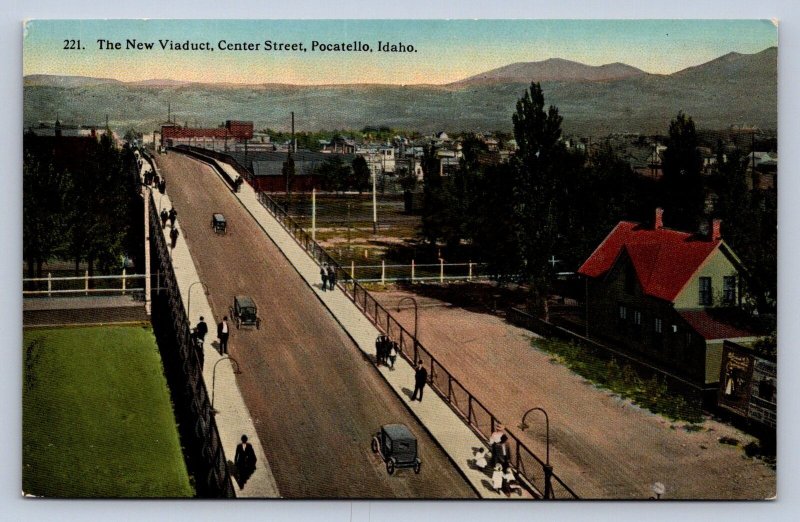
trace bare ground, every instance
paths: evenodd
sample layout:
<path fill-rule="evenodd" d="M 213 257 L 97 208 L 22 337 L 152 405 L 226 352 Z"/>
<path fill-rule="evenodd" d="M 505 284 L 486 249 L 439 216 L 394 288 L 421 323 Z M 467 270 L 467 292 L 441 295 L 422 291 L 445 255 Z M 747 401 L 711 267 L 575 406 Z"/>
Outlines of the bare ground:
<path fill-rule="evenodd" d="M 523 433 L 518 427 L 522 415 L 532 407 L 541 406 L 549 413 L 551 429 L 551 460 L 555 471 L 581 498 L 624 499 L 642 499 L 652 497 L 651 486 L 656 480 L 666 485 L 666 499 L 763 499 L 773 497 L 777 492 L 776 471 L 762 461 L 745 456 L 742 446 L 755 438 L 723 423 L 707 418 L 699 431 L 687 431 L 683 425 L 641 409 L 609 392 L 598 388 L 553 360 L 552 356 L 531 346 L 532 332 L 511 325 L 494 315 L 466 310 L 432 298 L 416 296 L 420 305 L 419 318 L 419 340 L 452 374 L 535 452 L 543 457 L 545 453 L 544 419 L 533 411 L 527 422 L 531 427 Z M 374 294 L 379 301 L 392 309 L 402 296 L 414 295 L 404 291 L 394 290 Z M 413 327 L 413 309 L 407 308 L 394 314 L 410 331 Z M 720 437 L 731 437 L 741 442 L 737 447 L 719 443 Z"/>

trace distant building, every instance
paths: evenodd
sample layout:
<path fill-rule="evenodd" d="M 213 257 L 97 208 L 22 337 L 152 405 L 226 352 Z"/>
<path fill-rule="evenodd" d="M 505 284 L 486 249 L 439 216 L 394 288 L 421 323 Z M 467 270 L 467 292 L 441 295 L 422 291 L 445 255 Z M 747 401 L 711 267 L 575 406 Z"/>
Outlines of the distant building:
<path fill-rule="evenodd" d="M 253 152 L 229 152 L 225 155 L 233 162 L 251 174 L 247 177 L 254 189 L 258 192 L 284 192 L 286 188 L 286 179 L 283 173 L 283 166 L 288 157 L 288 152 L 268 151 L 257 151 Z M 319 189 L 323 184 L 317 173 L 317 169 L 334 155 L 333 153 L 314 152 L 305 150 L 299 150 L 292 154 L 295 166 L 295 175 L 292 181 L 291 189 L 296 192 L 309 192 L 314 188 Z M 350 165 L 356 156 L 343 154 L 341 158 L 345 164 Z"/>
<path fill-rule="evenodd" d="M 743 265 L 720 236 L 720 221 L 715 220 L 708 237 L 663 228 L 662 210 L 657 208 L 654 227 L 648 227 L 638 223 L 623 221 L 618 224 L 579 269 L 579 273 L 587 278 L 587 328 L 590 335 L 610 342 L 641 358 L 706 388 L 718 382 L 723 341 L 751 342 L 757 338 L 741 309 Z"/>
<path fill-rule="evenodd" d="M 217 144 L 222 144 L 225 151 L 235 147 L 236 143 L 251 140 L 254 136 L 253 130 L 254 126 L 252 121 L 243 121 L 227 120 L 224 125 L 216 128 L 199 128 L 183 127 L 171 122 L 161 125 L 161 146 L 173 147 L 179 145 L 195 146 L 217 150 Z"/>

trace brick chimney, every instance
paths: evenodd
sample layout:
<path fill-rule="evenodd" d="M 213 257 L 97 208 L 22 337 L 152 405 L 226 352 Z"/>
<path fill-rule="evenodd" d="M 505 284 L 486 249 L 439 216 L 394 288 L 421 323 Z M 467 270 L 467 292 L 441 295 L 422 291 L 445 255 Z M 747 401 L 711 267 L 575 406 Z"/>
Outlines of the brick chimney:
<path fill-rule="evenodd" d="M 661 207 L 655 209 L 655 216 L 654 229 L 656 230 L 663 229 L 663 208 L 659 208 Z"/>
<path fill-rule="evenodd" d="M 712 219 L 711 241 L 717 241 L 721 239 L 721 227 L 722 219 Z"/>

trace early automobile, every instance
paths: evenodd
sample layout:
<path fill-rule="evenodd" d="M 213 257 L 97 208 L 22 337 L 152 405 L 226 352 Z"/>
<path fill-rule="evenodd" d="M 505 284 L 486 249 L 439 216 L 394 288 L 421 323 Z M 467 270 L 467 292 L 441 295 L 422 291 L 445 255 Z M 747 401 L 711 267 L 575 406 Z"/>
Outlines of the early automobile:
<path fill-rule="evenodd" d="M 257 306 L 251 298 L 246 296 L 235 296 L 233 305 L 230 309 L 230 315 L 235 322 L 238 330 L 242 326 L 254 326 L 259 330 L 261 321 L 258 315 Z"/>
<path fill-rule="evenodd" d="M 405 424 L 388 424 L 381 427 L 380 431 L 376 433 L 372 440 L 372 450 L 380 456 L 385 463 L 387 471 L 391 476 L 397 468 L 413 467 L 416 474 L 421 470 L 421 462 L 417 454 L 417 440 Z"/>
<path fill-rule="evenodd" d="M 215 233 L 226 233 L 227 225 L 225 218 L 221 213 L 215 213 L 212 215 L 211 226 Z"/>

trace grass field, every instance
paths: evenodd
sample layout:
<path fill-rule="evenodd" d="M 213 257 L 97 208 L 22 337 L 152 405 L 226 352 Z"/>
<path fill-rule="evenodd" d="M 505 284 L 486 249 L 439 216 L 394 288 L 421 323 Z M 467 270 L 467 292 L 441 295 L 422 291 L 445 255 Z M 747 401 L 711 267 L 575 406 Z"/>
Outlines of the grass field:
<path fill-rule="evenodd" d="M 24 331 L 23 358 L 23 491 L 27 494 L 48 497 L 190 497 L 194 495 L 183 458 L 166 380 L 153 333 L 147 327 L 89 327 L 56 329 L 28 329 Z"/>

